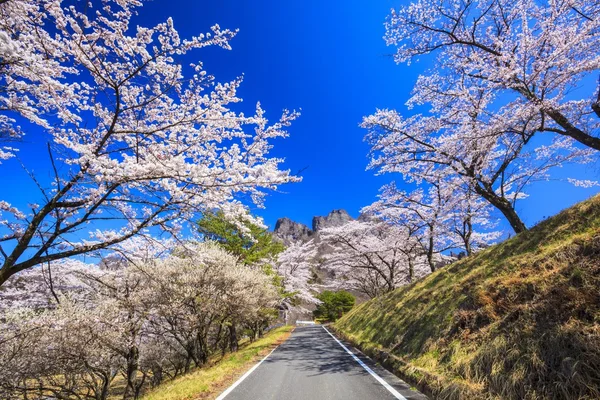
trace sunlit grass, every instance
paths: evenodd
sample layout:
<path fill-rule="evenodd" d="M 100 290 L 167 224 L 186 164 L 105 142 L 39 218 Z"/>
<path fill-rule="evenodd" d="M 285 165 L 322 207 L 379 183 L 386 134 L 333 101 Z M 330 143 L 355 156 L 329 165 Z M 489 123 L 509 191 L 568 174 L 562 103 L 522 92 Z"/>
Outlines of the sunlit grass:
<path fill-rule="evenodd" d="M 540 223 L 529 231 L 447 267 L 410 286 L 358 306 L 334 325 L 345 336 L 373 354 L 383 351 L 393 354 L 391 362 L 401 375 L 441 398 L 448 399 L 468 398 L 505 399 L 555 399 L 600 398 L 600 195 Z"/>
<path fill-rule="evenodd" d="M 184 400 L 207 399 L 215 398 L 256 362 L 266 355 L 277 345 L 287 339 L 293 327 L 286 326 L 273 330 L 260 339 L 242 348 L 238 352 L 229 354 L 211 366 L 201 368 L 163 384 L 143 397 L 144 400 Z"/>

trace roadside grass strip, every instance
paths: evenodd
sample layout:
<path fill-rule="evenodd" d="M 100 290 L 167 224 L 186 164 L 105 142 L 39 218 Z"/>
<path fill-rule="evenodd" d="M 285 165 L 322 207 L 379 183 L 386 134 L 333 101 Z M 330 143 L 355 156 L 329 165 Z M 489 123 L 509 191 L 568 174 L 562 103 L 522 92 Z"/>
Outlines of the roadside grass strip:
<path fill-rule="evenodd" d="M 243 375 L 232 385 L 217 397 L 216 400 L 222 400 L 230 393 L 242 382 L 255 370 L 280 346 L 277 346 L 266 356 L 256 364 L 249 370 Z"/>
<path fill-rule="evenodd" d="M 228 354 L 220 360 L 209 366 L 200 368 L 190 373 L 166 382 L 144 396 L 142 400 L 196 400 L 213 399 L 229 385 L 230 385 L 260 357 L 264 360 L 266 352 L 270 355 L 275 348 L 288 338 L 293 328 L 289 326 L 284 326 L 268 333 L 262 338 L 242 348 L 237 352 Z M 246 372 L 242 378 L 250 374 L 257 366 Z M 241 379 L 233 385 L 236 385 L 244 379 Z M 224 394 L 217 398 L 222 400 Z"/>

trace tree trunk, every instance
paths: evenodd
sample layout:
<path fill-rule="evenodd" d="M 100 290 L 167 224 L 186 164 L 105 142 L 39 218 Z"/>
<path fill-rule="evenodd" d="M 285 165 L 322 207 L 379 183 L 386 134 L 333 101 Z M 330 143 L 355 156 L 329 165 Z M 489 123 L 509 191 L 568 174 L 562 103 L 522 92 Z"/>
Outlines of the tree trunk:
<path fill-rule="evenodd" d="M 152 371 L 152 381 L 151 383 L 152 387 L 156 387 L 160 385 L 162 383 L 163 379 L 163 369 L 161 365 L 158 364 L 153 366 Z"/>
<path fill-rule="evenodd" d="M 596 150 L 600 150 L 600 138 L 591 135 L 581 130 L 574 125 L 559 111 L 554 109 L 548 109 L 550 110 L 545 110 L 547 115 L 551 117 L 555 122 L 563 128 L 566 133 L 566 135 L 587 146 Z M 593 111 L 597 113 L 600 112 L 600 107 L 597 103 L 592 106 Z"/>
<path fill-rule="evenodd" d="M 217 333 L 215 336 L 214 347 L 217 347 L 221 341 L 221 339 L 223 328 L 223 321 L 221 321 L 218 328 Z"/>
<path fill-rule="evenodd" d="M 191 367 L 191 364 L 193 360 L 192 356 L 188 353 L 186 357 L 183 373 L 186 374 L 188 373 Z"/>
<path fill-rule="evenodd" d="M 505 217 L 513 229 L 517 234 L 526 231 L 527 228 L 518 215 L 511 204 L 506 198 L 499 196 L 492 190 L 487 190 L 479 185 L 475 185 L 475 191 L 479 194 L 502 213 Z"/>
<path fill-rule="evenodd" d="M 472 254 L 472 250 L 470 240 L 470 239 L 466 237 L 462 240 L 464 240 L 464 244 L 465 248 L 466 256 L 470 256 Z"/>
<path fill-rule="evenodd" d="M 208 347 L 207 338 L 205 337 L 203 332 L 199 332 L 197 335 L 197 356 L 202 365 L 206 364 L 206 363 L 208 359 Z"/>
<path fill-rule="evenodd" d="M 12 274 L 9 268 L 5 266 L 6 267 L 0 268 L 0 286 L 1 286 L 9 279 Z"/>
<path fill-rule="evenodd" d="M 431 273 L 435 272 L 436 269 L 435 264 L 433 259 L 434 251 L 434 242 L 433 231 L 433 227 L 430 227 L 429 243 L 429 247 L 427 251 L 427 260 L 430 267 Z"/>
<path fill-rule="evenodd" d="M 134 383 L 135 384 L 134 391 L 134 399 L 137 400 L 140 398 L 141 390 L 144 384 L 147 377 L 147 376 L 145 373 L 142 377 L 141 381 L 136 384 Z"/>
<path fill-rule="evenodd" d="M 464 232 L 464 236 L 463 240 L 464 240 L 465 251 L 467 256 L 470 256 L 472 253 L 471 239 L 473 232 L 473 227 L 471 214 L 469 214 L 464 222 L 465 226 Z"/>
<path fill-rule="evenodd" d="M 135 397 L 136 392 L 135 379 L 137 374 L 139 357 L 139 349 L 135 346 L 131 347 L 127 356 L 126 363 L 126 378 L 127 384 L 124 390 L 123 399 L 127 399 L 129 395 L 130 389 Z"/>
<path fill-rule="evenodd" d="M 238 341 L 236 329 L 235 324 L 232 323 L 229 328 L 229 345 L 230 351 L 235 352 L 237 352 L 239 347 L 238 345 Z"/>
<path fill-rule="evenodd" d="M 393 265 L 390 269 L 389 267 L 389 290 L 390 292 L 394 290 L 396 288 L 395 285 L 395 278 L 394 267 Z"/>
<path fill-rule="evenodd" d="M 100 396 L 100 400 L 107 400 L 110 393 L 110 387 L 113 377 L 114 379 L 114 373 L 112 376 L 110 372 L 105 374 L 103 372 L 102 377 L 102 388 Z"/>

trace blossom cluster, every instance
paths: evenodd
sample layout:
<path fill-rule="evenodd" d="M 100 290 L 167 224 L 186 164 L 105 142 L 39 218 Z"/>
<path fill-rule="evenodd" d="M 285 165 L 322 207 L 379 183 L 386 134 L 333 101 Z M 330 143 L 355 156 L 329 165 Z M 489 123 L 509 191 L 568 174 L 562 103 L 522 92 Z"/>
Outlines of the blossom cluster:
<path fill-rule="evenodd" d="M 249 115 L 234 110 L 242 100 L 237 94 L 242 78 L 220 84 L 205 70 L 201 62 L 182 64 L 196 51 L 212 46 L 228 49 L 236 32 L 214 25 L 210 32 L 187 39 L 181 39 L 171 19 L 152 27 L 135 26 L 135 17 L 144 2 L 135 0 L 102 0 L 87 2 L 74 2 L 67 0 L 12 0 L 0 3 L 0 111 L 0 137 L 17 139 L 26 133 L 16 125 L 17 119 L 38 126 L 42 132 L 28 140 L 39 145 L 52 179 L 47 185 L 38 173 L 30 173 L 41 192 L 42 203 L 33 208 L 16 210 L 12 206 L 2 207 L 0 222 L 0 286 L 12 275 L 37 265 L 112 247 L 130 238 L 157 230 L 178 238 L 184 223 L 205 211 L 220 209 L 233 220 L 246 215 L 249 202 L 261 207 L 265 194 L 282 184 L 300 180 L 281 167 L 283 159 L 269 156 L 273 140 L 287 136 L 287 128 L 299 113 L 285 110 L 279 120 L 270 124 L 259 102 Z M 112 228 L 85 237 L 80 230 L 103 225 L 106 220 Z M 0 159 L 9 159 L 18 143 L 0 149 Z"/>
<path fill-rule="evenodd" d="M 229 350 L 235 351 L 243 333 L 254 339 L 276 315 L 274 309 L 279 302 L 279 294 L 270 277 L 260 269 L 246 265 L 214 243 L 207 242 L 174 249 L 168 256 L 156 257 L 155 249 L 149 248 L 132 259 L 117 253 L 101 265 L 89 265 L 82 262 L 63 261 L 45 269 L 37 269 L 12 277 L 0 291 L 0 395 L 2 399 L 24 398 L 90 398 L 105 400 L 110 396 L 120 375 L 126 385 L 124 397 L 138 398 L 141 390 L 206 363 L 211 355 Z"/>
<path fill-rule="evenodd" d="M 515 203 L 526 196 L 526 189 L 532 182 L 553 178 L 553 169 L 570 163 L 585 164 L 595 160 L 600 149 L 600 92 L 590 89 L 589 83 L 600 70 L 600 3 L 596 1 L 529 1 L 493 0 L 461 1 L 416 0 L 390 14 L 386 24 L 386 43 L 396 48 L 395 61 L 402 63 L 428 56 L 435 56 L 435 67 L 418 78 L 406 108 L 420 111 L 408 117 L 395 110 L 381 110 L 363 119 L 363 127 L 369 130 L 366 139 L 372 148 L 370 166 L 382 173 L 394 172 L 402 174 L 404 181 L 427 185 L 437 181 L 449 186 L 463 186 L 498 210 L 517 233 L 527 229 L 515 207 Z M 567 181 L 583 187 L 593 187 L 596 182 L 571 178 Z"/>

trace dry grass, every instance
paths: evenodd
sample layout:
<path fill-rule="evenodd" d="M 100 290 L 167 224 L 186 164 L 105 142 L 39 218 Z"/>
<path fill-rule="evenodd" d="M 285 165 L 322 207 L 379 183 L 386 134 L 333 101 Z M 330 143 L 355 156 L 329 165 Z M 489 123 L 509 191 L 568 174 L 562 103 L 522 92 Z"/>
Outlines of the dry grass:
<path fill-rule="evenodd" d="M 143 397 L 143 400 L 195 400 L 214 399 L 255 363 L 288 338 L 292 330 L 291 326 L 285 326 L 268 333 L 262 338 L 244 347 L 235 353 L 230 353 L 213 365 L 201 368 L 163 384 Z"/>
<path fill-rule="evenodd" d="M 518 236 L 445 268 L 414 284 L 359 306 L 335 324 L 338 331 L 371 354 L 382 358 L 402 375 L 436 398 L 449 399 L 600 399 L 600 195 L 565 211 Z"/>

